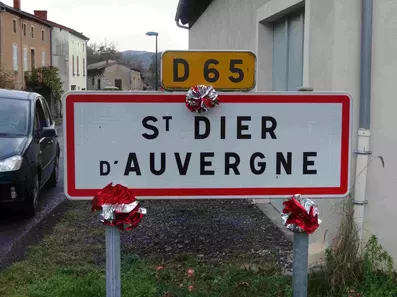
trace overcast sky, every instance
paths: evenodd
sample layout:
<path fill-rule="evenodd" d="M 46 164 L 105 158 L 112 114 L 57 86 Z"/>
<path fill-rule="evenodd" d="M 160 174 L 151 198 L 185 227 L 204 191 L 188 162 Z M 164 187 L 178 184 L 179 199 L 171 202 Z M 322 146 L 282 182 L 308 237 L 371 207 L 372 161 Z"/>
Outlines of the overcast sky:
<path fill-rule="evenodd" d="M 21 6 L 22 10 L 33 14 L 33 10 L 47 10 L 49 20 L 65 25 L 85 34 L 91 41 L 100 42 L 105 40 L 114 42 L 119 50 L 143 50 L 154 51 L 155 45 L 154 37 L 145 36 L 146 31 L 155 31 L 159 32 L 159 50 L 188 49 L 188 30 L 177 27 L 174 21 L 178 0 L 116 0 L 118 1 L 101 0 L 21 0 Z M 4 3 L 13 7 L 13 0 L 3 0 Z"/>

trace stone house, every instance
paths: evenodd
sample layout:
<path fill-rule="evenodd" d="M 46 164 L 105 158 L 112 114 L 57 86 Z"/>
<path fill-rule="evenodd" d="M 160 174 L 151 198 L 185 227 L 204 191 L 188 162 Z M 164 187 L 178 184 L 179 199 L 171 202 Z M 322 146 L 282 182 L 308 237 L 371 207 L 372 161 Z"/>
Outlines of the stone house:
<path fill-rule="evenodd" d="M 0 52 L 0 63 L 3 70 L 13 73 L 15 84 L 15 89 L 23 89 L 25 86 L 25 72 L 30 71 L 34 68 L 52 65 L 51 60 L 51 25 L 35 15 L 30 14 L 21 10 L 21 4 L 20 0 L 13 0 L 13 7 L 0 3 L 0 43 L 1 47 Z"/>
<path fill-rule="evenodd" d="M 143 90 L 144 88 L 143 77 L 140 71 L 118 61 L 112 60 L 107 60 L 92 64 L 87 66 L 87 90 L 102 90 L 107 87 L 116 87 L 120 90 L 124 91 L 131 90 Z"/>

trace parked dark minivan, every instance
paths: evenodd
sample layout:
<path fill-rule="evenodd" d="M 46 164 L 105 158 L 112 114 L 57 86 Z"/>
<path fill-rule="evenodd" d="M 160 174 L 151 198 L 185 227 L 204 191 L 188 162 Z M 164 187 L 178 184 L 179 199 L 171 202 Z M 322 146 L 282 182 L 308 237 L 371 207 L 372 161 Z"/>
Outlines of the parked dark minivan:
<path fill-rule="evenodd" d="M 38 202 L 40 190 L 46 185 L 54 187 L 58 184 L 60 147 L 54 121 L 46 101 L 40 94 L 20 91 L 0 89 L 0 209 L 15 208 L 22 210 L 29 216 L 34 216 Z"/>

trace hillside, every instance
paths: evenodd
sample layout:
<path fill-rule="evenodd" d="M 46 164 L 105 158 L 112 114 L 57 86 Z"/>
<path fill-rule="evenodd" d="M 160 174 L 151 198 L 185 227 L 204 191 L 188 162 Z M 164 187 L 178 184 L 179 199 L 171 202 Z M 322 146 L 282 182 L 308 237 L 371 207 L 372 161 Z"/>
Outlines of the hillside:
<path fill-rule="evenodd" d="M 138 59 L 142 61 L 144 68 L 148 69 L 152 61 L 152 59 L 155 53 L 153 52 L 143 51 L 131 50 L 121 51 L 121 55 L 125 57 L 133 57 Z M 159 53 L 159 56 L 161 56 L 161 53 Z"/>

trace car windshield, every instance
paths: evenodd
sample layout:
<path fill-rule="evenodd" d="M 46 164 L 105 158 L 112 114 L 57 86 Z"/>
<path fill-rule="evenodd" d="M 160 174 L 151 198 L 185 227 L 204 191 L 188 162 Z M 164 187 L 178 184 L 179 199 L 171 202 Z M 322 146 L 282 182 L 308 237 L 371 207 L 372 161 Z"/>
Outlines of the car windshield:
<path fill-rule="evenodd" d="M 0 136 L 4 135 L 9 136 L 22 136 L 28 133 L 29 116 L 29 112 L 30 102 L 27 100 L 21 100 L 5 98 L 0 98 Z"/>

